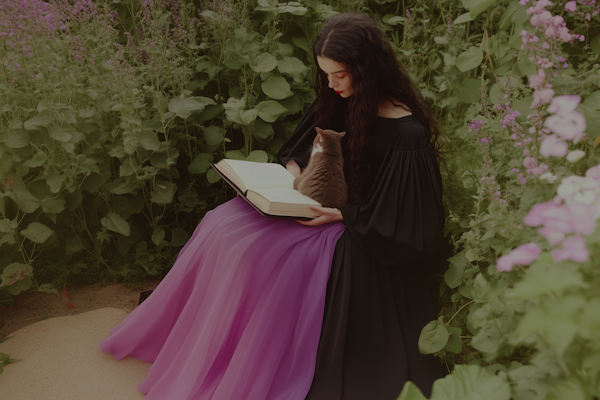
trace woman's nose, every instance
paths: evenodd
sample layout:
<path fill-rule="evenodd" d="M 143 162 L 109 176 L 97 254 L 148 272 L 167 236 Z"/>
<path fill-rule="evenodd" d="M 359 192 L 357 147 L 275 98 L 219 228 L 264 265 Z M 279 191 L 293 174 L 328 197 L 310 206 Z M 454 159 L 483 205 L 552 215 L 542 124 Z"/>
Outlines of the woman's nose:
<path fill-rule="evenodd" d="M 329 82 L 329 86 L 330 88 L 334 88 L 336 85 L 336 81 L 335 83 L 334 79 L 330 78 L 328 78 Z"/>

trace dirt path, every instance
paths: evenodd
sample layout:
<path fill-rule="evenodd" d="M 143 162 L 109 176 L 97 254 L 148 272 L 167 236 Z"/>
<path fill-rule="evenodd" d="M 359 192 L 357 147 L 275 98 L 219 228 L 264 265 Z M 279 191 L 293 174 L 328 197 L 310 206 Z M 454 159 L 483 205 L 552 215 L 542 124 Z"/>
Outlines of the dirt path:
<path fill-rule="evenodd" d="M 18 307 L 9 311 L 0 311 L 0 339 L 19 329 L 42 320 L 54 317 L 73 315 L 102 308 L 110 307 L 119 309 L 129 313 L 138 305 L 139 293 L 146 290 L 153 290 L 161 280 L 156 279 L 147 281 L 141 288 L 135 289 L 128 288 L 120 284 L 111 284 L 104 286 L 100 284 L 89 285 L 67 293 L 54 294 L 40 293 L 26 293 Z"/>

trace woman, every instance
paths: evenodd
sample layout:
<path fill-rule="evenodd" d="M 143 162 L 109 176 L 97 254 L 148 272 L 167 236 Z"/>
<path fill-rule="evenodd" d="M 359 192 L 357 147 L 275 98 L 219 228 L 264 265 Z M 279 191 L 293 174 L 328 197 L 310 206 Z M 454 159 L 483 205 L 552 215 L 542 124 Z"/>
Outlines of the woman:
<path fill-rule="evenodd" d="M 438 360 L 418 354 L 417 342 L 420 329 L 435 316 L 435 303 L 430 294 L 431 273 L 436 262 L 434 255 L 442 245 L 443 217 L 439 171 L 427 128 L 435 135 L 437 131 L 431 112 L 409 80 L 378 27 L 366 16 L 342 13 L 327 20 L 313 48 L 319 65 L 316 82 L 317 99 L 278 158 L 295 175 L 307 162 L 316 126 L 348 131 L 343 144 L 346 177 L 350 187 L 351 203 L 341 210 L 317 207 L 323 214 L 309 223 L 263 218 L 238 197 L 208 213 L 180 253 L 174 266 L 149 298 L 110 331 L 110 336 L 100 342 L 101 351 L 113 353 L 118 360 L 129 355 L 153 363 L 146 379 L 138 387 L 147 399 L 284 400 L 318 399 L 337 400 L 395 400 L 407 378 L 413 381 L 427 393 L 433 380 L 441 375 Z"/>
<path fill-rule="evenodd" d="M 327 291 L 326 306 L 314 380 L 306 400 L 396 399 L 406 381 L 411 380 L 428 396 L 434 380 L 442 376 L 440 360 L 418 353 L 418 339 L 422 328 L 436 317 L 437 305 L 433 275 L 443 267 L 447 244 L 443 237 L 444 216 L 441 179 L 436 158 L 439 123 L 395 55 L 391 46 L 377 25 L 366 15 L 349 13 L 333 16 L 327 20 L 313 46 L 313 52 L 317 66 L 315 84 L 317 99 L 279 154 L 278 160 L 294 174 L 308 163 L 310 146 L 315 136 L 314 125 L 347 132 L 342 142 L 351 202 L 340 210 L 319 208 L 324 214 L 307 225 L 342 220 L 346 227 L 336 246 Z"/>

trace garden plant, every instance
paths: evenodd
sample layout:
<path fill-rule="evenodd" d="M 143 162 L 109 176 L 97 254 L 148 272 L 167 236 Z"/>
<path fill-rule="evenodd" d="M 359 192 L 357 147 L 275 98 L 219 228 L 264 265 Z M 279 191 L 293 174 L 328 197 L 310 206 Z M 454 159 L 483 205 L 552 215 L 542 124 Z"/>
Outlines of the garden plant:
<path fill-rule="evenodd" d="M 600 399 L 600 151 L 600 4 L 593 0 L 562 1 L 534 0 L 308 0 L 287 2 L 275 0 L 0 0 L 0 301 L 7 305 L 23 291 L 53 292 L 67 284 L 114 279 L 130 284 L 149 276 L 163 276 L 203 215 L 232 195 L 210 166 L 224 157 L 274 163 L 277 152 L 313 100 L 311 44 L 325 18 L 340 11 L 364 12 L 375 18 L 445 127 L 443 171 L 448 235 L 456 250 L 439 292 L 443 302 L 440 317 L 423 328 L 419 344 L 421 352 L 437 355 L 450 374 L 434 384 L 432 400 Z M 425 398 L 412 383 L 407 383 L 399 399 L 421 400 Z"/>

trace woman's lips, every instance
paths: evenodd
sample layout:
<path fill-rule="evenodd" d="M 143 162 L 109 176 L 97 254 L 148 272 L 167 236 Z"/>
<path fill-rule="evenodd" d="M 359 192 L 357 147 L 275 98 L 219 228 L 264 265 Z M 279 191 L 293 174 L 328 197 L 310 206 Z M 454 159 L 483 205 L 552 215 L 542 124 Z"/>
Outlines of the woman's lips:
<path fill-rule="evenodd" d="M 339 94 L 343 93 L 343 91 L 335 91 L 335 93 Z"/>

